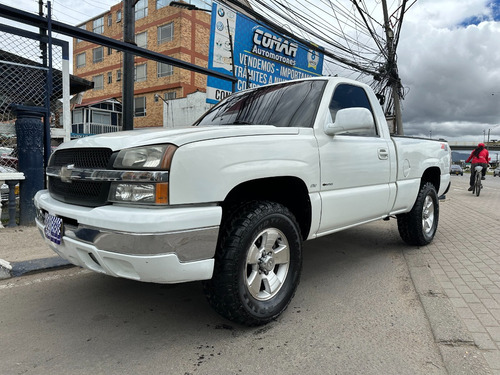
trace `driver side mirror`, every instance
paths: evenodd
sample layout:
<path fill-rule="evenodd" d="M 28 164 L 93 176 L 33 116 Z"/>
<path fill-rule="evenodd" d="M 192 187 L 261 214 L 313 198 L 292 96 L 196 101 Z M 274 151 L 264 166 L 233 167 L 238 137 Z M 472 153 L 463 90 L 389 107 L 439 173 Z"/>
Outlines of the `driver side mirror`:
<path fill-rule="evenodd" d="M 324 132 L 328 135 L 333 136 L 339 133 L 373 130 L 375 126 L 375 123 L 371 111 L 365 108 L 357 107 L 352 108 L 347 108 L 339 110 L 336 114 L 334 123 L 327 123 L 324 127 Z"/>

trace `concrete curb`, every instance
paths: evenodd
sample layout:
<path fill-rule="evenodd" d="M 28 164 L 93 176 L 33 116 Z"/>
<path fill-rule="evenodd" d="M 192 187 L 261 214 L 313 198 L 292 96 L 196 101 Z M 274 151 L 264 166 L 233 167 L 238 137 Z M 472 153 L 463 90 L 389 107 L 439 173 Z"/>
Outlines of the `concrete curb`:
<path fill-rule="evenodd" d="M 13 262 L 12 264 L 4 260 L 0 259 L 0 279 L 7 279 L 13 277 L 17 277 L 28 274 L 66 268 L 75 266 L 61 257 L 56 256 L 54 257 L 44 258 L 38 259 L 19 262 Z"/>
<path fill-rule="evenodd" d="M 436 343 L 439 349 L 447 370 L 448 374 L 474 374 L 478 375 L 491 374 L 489 367 L 470 334 L 458 316 L 448 297 L 443 291 L 434 276 L 423 254 L 426 248 L 402 250 L 406 260 L 413 283 L 429 322 Z"/>
<path fill-rule="evenodd" d="M 8 278 L 12 277 L 11 276 L 12 267 L 11 264 L 9 262 L 2 259 L 0 259 L 0 280 Z"/>

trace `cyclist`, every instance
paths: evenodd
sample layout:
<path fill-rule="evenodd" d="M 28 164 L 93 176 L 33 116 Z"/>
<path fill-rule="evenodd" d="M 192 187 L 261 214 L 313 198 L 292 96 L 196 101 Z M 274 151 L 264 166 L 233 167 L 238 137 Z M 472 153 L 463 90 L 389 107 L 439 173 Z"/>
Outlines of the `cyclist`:
<path fill-rule="evenodd" d="M 471 169 L 470 186 L 468 191 L 472 191 L 473 189 L 475 174 L 476 173 L 475 168 L 477 166 L 483 166 L 482 173 L 482 179 L 484 181 L 489 161 L 489 152 L 485 147 L 484 143 L 479 143 L 475 149 L 470 155 L 466 161 L 467 164 L 471 160 Z"/>

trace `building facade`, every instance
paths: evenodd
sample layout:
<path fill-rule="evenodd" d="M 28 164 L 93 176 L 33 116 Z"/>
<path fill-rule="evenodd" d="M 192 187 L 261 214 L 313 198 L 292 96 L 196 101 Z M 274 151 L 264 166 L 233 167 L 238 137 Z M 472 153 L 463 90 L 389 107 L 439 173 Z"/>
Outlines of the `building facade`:
<path fill-rule="evenodd" d="M 138 46 L 206 68 L 208 64 L 210 30 L 210 12 L 199 10 L 190 10 L 171 6 L 168 0 L 139 0 L 135 6 L 135 41 Z M 158 95 L 166 101 L 178 98 L 184 98 L 195 92 L 205 92 L 207 79 L 205 75 L 140 57 L 134 57 L 134 128 L 160 126 L 164 125 L 163 100 L 158 100 Z M 122 101 L 122 75 L 123 53 L 113 49 L 81 40 L 74 39 L 73 44 L 73 74 L 77 76 L 94 82 L 94 88 L 85 92 L 80 105 L 110 100 Z M 113 39 L 123 40 L 123 3 L 121 2 L 104 13 L 78 26 Z M 87 120 L 97 129 L 102 125 L 103 133 L 108 124 L 99 124 L 99 121 L 107 121 L 107 116 L 96 116 Z M 212 1 L 193 0 L 185 2 L 209 10 Z"/>

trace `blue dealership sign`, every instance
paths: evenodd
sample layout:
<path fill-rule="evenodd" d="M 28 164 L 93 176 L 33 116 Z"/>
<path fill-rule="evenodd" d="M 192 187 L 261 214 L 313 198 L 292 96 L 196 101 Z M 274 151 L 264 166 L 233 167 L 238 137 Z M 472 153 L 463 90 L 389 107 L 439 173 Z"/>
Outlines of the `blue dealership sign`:
<path fill-rule="evenodd" d="M 227 6 L 213 1 L 211 32 L 208 68 L 232 76 L 232 60 L 231 49 L 233 49 L 234 59 L 234 75 L 238 80 L 235 85 L 235 91 L 240 91 L 252 87 L 294 79 L 317 76 L 321 76 L 323 67 L 323 55 L 301 43 L 292 39 L 288 39 L 242 14 L 236 12 Z M 232 93 L 232 82 L 209 76 L 207 82 L 207 102 L 214 104 Z M 230 34 L 233 42 L 231 47 Z"/>

